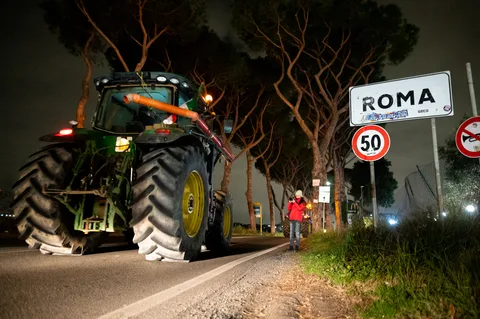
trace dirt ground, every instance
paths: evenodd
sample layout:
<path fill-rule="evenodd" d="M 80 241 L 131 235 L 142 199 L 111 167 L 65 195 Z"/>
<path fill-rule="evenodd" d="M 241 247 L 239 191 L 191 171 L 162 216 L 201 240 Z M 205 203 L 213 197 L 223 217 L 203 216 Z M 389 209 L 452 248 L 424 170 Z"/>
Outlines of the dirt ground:
<path fill-rule="evenodd" d="M 293 255 L 292 258 L 296 261 L 292 267 L 281 269 L 281 276 L 282 280 L 265 284 L 253 294 L 249 301 L 249 305 L 245 308 L 243 318 L 299 318 L 303 319 L 324 318 L 356 318 L 354 308 L 359 301 L 355 298 L 347 294 L 343 288 L 334 287 L 330 284 L 314 275 L 304 273 L 299 266 L 299 255 Z"/>

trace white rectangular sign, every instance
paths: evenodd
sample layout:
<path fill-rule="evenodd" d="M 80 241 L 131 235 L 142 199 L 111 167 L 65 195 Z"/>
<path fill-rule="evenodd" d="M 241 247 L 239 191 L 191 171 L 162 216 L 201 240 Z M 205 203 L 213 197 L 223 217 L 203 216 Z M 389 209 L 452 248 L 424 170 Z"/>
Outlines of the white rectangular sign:
<path fill-rule="evenodd" d="M 372 124 L 438 117 L 454 116 L 453 106 L 450 71 L 441 72 L 387 81 L 352 87 L 349 90 L 350 114 L 350 126 L 360 126 Z"/>
<path fill-rule="evenodd" d="M 318 187 L 320 184 L 320 179 L 313 179 L 312 182 L 312 186 L 314 187 Z"/>
<path fill-rule="evenodd" d="M 330 186 L 320 186 L 319 189 L 319 202 L 322 203 L 329 203 L 330 201 Z"/>

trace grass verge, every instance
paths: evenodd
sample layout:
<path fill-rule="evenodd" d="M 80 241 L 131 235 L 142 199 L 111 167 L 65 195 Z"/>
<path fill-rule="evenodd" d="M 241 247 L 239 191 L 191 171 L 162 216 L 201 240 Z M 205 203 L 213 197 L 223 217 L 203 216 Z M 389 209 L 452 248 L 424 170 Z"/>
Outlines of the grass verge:
<path fill-rule="evenodd" d="M 302 264 L 307 271 L 328 279 L 335 283 L 350 287 L 350 291 L 362 294 L 367 300 L 358 310 L 360 316 L 368 318 L 480 318 L 480 223 L 479 219 L 454 217 L 440 221 L 421 219 L 405 221 L 393 229 L 382 226 L 376 232 L 371 228 L 355 227 L 342 234 L 314 234 L 306 240 L 307 251 L 302 255 Z"/>

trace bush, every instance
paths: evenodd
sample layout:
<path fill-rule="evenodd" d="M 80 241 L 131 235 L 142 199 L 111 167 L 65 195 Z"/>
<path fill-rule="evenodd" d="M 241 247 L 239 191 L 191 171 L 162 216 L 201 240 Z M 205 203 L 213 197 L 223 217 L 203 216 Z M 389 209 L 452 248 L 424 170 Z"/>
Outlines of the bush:
<path fill-rule="evenodd" d="M 363 314 L 368 317 L 428 317 L 440 318 L 449 317 L 476 318 L 480 316 L 479 296 L 480 280 L 480 220 L 476 218 L 452 216 L 438 221 L 427 218 L 419 218 L 404 221 L 395 228 L 379 227 L 376 232 L 370 227 L 366 228 L 356 227 L 341 235 L 329 234 L 316 234 L 307 240 L 310 249 L 303 259 L 305 267 L 310 271 L 331 279 L 336 283 L 347 284 L 374 282 L 374 289 L 370 293 L 372 302 L 364 309 Z"/>

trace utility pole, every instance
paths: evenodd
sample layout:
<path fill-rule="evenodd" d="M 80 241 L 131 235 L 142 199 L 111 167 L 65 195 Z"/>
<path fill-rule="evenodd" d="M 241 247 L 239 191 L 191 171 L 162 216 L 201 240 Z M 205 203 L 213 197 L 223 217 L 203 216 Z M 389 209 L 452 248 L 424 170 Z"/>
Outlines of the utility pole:
<path fill-rule="evenodd" d="M 471 66 L 470 62 L 468 62 L 467 64 L 466 62 L 467 77 L 469 89 L 473 117 L 474 117 L 478 116 L 474 87 L 473 82 L 473 78 Z M 480 162 L 480 157 L 479 160 Z"/>

